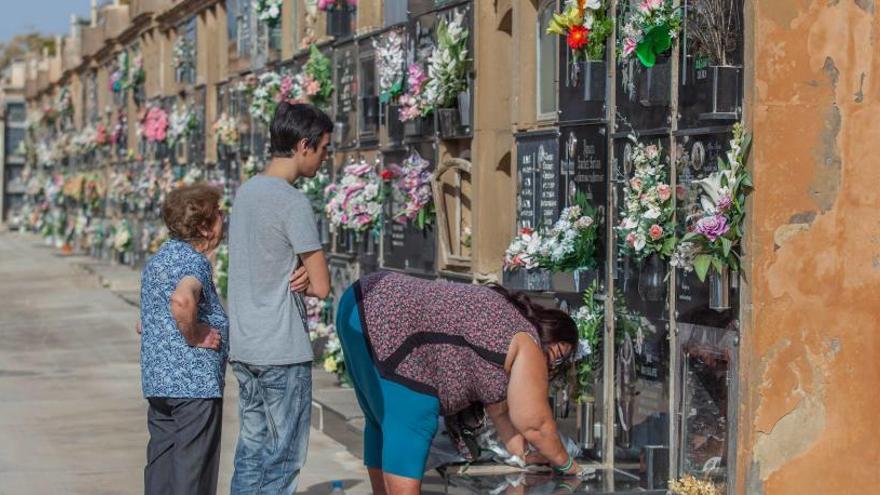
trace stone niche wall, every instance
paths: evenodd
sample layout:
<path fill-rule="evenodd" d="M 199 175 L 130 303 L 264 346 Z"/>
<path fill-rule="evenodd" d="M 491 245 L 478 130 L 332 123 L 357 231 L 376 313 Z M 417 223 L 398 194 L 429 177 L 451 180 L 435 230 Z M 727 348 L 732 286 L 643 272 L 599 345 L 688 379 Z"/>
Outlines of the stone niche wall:
<path fill-rule="evenodd" d="M 880 121 L 880 52 L 877 39 L 880 19 L 874 0 L 814 2 L 803 0 L 751 0 L 747 2 L 746 103 L 755 142 L 751 158 L 755 187 L 749 217 L 747 253 L 750 259 L 742 345 L 742 401 L 739 424 L 738 494 L 824 493 L 874 493 L 880 480 L 880 430 L 877 426 L 880 343 L 880 187 L 880 162 L 876 150 Z"/>

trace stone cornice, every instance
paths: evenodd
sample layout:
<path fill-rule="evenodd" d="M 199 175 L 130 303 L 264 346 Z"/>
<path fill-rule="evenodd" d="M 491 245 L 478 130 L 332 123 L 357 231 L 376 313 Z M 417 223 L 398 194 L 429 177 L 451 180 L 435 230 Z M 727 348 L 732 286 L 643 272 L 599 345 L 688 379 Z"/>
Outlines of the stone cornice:
<path fill-rule="evenodd" d="M 211 7 L 224 1 L 225 0 L 194 0 L 177 3 L 175 6 L 156 16 L 156 21 L 160 24 L 160 28 L 164 30 L 172 29 L 179 23 L 186 18 L 199 13 Z"/>

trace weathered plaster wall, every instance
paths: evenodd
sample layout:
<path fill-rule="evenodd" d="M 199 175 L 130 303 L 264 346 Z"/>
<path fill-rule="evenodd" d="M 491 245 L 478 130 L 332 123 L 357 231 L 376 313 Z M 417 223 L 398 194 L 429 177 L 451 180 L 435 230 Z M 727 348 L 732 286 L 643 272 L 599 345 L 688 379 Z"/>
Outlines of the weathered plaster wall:
<path fill-rule="evenodd" d="M 742 346 L 742 402 L 740 417 L 737 493 L 753 494 L 840 494 L 876 492 L 880 483 L 880 433 L 876 417 L 880 404 L 880 182 L 880 58 L 880 14 L 874 0 L 748 0 L 747 5 L 748 33 L 747 52 L 746 105 L 755 138 L 751 161 L 756 189 L 752 201 L 747 249 L 750 262 Z"/>

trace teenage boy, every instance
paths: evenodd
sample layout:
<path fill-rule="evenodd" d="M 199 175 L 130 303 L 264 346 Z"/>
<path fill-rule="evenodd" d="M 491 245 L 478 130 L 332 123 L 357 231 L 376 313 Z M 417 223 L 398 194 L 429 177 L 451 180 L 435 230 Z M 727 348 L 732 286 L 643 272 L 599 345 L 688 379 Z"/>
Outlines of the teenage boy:
<path fill-rule="evenodd" d="M 310 202 L 306 196 L 291 185 L 300 177 L 313 177 L 326 159 L 333 123 L 321 110 L 309 105 L 283 103 L 278 104 L 271 126 L 271 160 L 263 173 L 248 180 L 238 189 L 231 214 L 229 230 L 229 264 L 230 362 L 240 386 L 240 434 L 236 446 L 231 494 L 291 494 L 295 492 L 299 473 L 306 459 L 309 435 L 312 392 L 311 364 L 313 356 L 306 323 L 302 294 L 324 299 L 330 292 L 328 269 Z"/>

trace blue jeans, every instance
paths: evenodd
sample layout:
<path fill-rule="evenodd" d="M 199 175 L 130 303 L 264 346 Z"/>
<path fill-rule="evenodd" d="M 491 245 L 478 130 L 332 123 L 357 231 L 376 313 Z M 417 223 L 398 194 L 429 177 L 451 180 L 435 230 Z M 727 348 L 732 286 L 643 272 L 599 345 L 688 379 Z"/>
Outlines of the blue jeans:
<path fill-rule="evenodd" d="M 240 386 L 239 411 L 241 428 L 235 452 L 234 471 L 231 483 L 231 493 L 252 495 L 261 494 L 293 494 L 297 486 L 299 473 L 305 462 L 308 448 L 312 392 L 311 363 L 278 366 L 274 365 L 261 366 L 232 362 L 232 368 Z"/>

